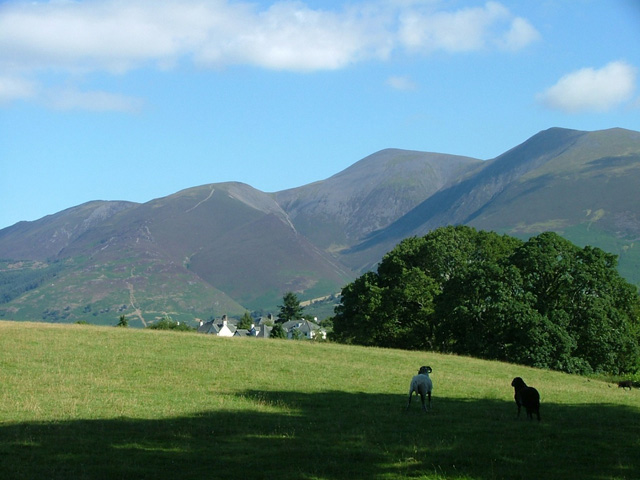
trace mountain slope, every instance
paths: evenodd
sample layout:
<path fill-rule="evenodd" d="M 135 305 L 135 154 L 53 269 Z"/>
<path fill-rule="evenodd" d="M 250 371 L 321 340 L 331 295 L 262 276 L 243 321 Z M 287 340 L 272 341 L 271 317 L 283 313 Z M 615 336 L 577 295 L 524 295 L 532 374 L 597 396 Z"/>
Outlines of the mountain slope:
<path fill-rule="evenodd" d="M 640 237 L 640 218 L 638 214 L 638 180 L 640 176 L 640 133 L 619 129 L 581 134 L 569 148 L 510 184 L 503 192 L 484 207 L 469 223 L 480 228 L 502 229 L 514 234 L 520 231 L 529 233 L 551 228 L 558 229 L 587 222 L 595 227 L 612 231 L 623 236 Z"/>
<path fill-rule="evenodd" d="M 578 245 L 592 244 L 619 255 L 621 274 L 640 285 L 640 176 L 640 132 L 618 129 L 590 132 L 553 128 L 537 134 L 494 159 L 486 161 L 450 155 L 390 149 L 370 155 L 328 179 L 281 192 L 265 193 L 237 182 L 201 185 L 141 204 L 130 202 L 90 202 L 32 222 L 22 222 L 0 231 L 0 318 L 72 322 L 78 320 L 114 324 L 122 313 L 142 326 L 167 314 L 184 321 L 224 314 L 241 315 L 246 309 L 274 311 L 286 291 L 296 292 L 303 301 L 336 293 L 360 272 L 374 267 L 384 254 L 409 235 L 422 235 L 435 228 L 450 224 L 461 224 L 526 237 L 547 230 L 557 231 Z"/>
<path fill-rule="evenodd" d="M 59 213 L 55 218 L 22 224 L 3 233 L 4 242 L 0 241 L 0 258 L 45 259 L 63 264 L 55 283 L 40 285 L 16 300 L 4 312 L 6 316 L 71 321 L 91 314 L 95 320 L 105 322 L 121 312 L 134 315 L 144 324 L 166 314 L 177 315 L 185 311 L 193 318 L 227 313 L 237 315 L 254 306 L 256 300 L 274 308 L 284 291 L 336 292 L 354 275 L 296 232 L 288 218 L 270 196 L 244 184 L 228 183 L 197 187 L 139 205 L 131 204 L 89 228 L 84 228 L 106 205 L 93 204 Z M 20 236 L 38 240 L 20 250 L 16 239 Z M 65 242 L 58 241 L 61 229 L 75 233 L 65 236 Z M 40 245 L 55 244 L 55 249 L 41 249 Z"/>
<path fill-rule="evenodd" d="M 366 157 L 343 171 L 325 180 L 274 194 L 275 199 L 287 213 L 298 230 L 321 248 L 336 252 L 348 247 L 373 231 L 383 228 L 398 219 L 439 190 L 482 164 L 481 160 L 458 156 L 393 149 L 387 149 Z"/>
<path fill-rule="evenodd" d="M 640 133 L 621 129 L 591 132 L 553 128 L 539 133 L 515 148 L 485 163 L 483 167 L 454 185 L 440 190 L 394 223 L 374 233 L 344 254 L 348 263 L 354 265 L 380 257 L 402 239 L 412 235 L 422 235 L 435 228 L 449 224 L 463 224 L 525 237 L 547 230 L 563 233 L 566 228 L 584 225 L 601 229 L 619 237 L 637 238 L 640 233 L 640 206 L 638 202 L 640 177 Z M 566 236 L 580 244 L 591 243 L 598 246 L 597 234 L 577 239 L 571 235 Z"/>
<path fill-rule="evenodd" d="M 55 257 L 72 242 L 89 230 L 107 221 L 113 216 L 138 205 L 132 202 L 122 202 L 92 201 L 45 217 L 34 222 L 20 222 L 10 227 L 0 230 L 0 258 L 30 260 L 44 260 Z"/>

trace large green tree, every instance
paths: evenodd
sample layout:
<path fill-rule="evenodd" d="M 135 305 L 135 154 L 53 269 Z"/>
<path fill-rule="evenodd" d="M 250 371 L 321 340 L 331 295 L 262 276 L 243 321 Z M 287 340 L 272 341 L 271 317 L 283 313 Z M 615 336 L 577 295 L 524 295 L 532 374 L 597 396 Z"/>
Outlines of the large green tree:
<path fill-rule="evenodd" d="M 632 370 L 638 364 L 638 298 L 637 289 L 618 274 L 616 256 L 605 252 L 598 248 L 587 246 L 581 249 L 554 233 L 547 232 L 529 240 L 513 255 L 513 263 L 521 270 L 524 280 L 524 287 L 535 296 L 535 309 L 565 330 L 574 345 L 571 354 L 571 360 L 564 370 L 583 372 L 604 371 L 619 373 Z"/>
<path fill-rule="evenodd" d="M 342 289 L 342 302 L 335 310 L 333 339 L 351 343 L 413 349 L 430 349 L 581 373 L 597 371 L 619 373 L 637 370 L 640 362 L 638 313 L 640 309 L 636 288 L 621 278 L 616 269 L 616 257 L 593 247 L 579 248 L 556 234 L 546 232 L 524 242 L 515 238 L 462 226 L 440 228 L 423 237 L 406 239 L 384 257 L 376 272 L 368 272 Z"/>
<path fill-rule="evenodd" d="M 300 302 L 296 294 L 292 292 L 288 292 L 283 295 L 283 301 L 282 305 L 279 305 L 279 311 L 278 318 L 277 322 L 282 323 L 293 320 L 298 320 L 302 318 L 304 308 L 300 304 Z"/>
<path fill-rule="evenodd" d="M 554 367 L 560 370 L 569 357 L 573 342 L 552 322 L 534 308 L 535 296 L 524 288 L 522 277 L 518 269 L 511 265 L 493 264 L 471 269 L 461 276 L 451 279 L 446 285 L 442 295 L 437 299 L 436 314 L 439 328 L 436 337 L 440 350 L 484 358 L 501 360 L 541 367 Z M 557 356 L 562 360 L 553 362 Z"/>
<path fill-rule="evenodd" d="M 333 338 L 340 341 L 388 347 L 418 349 L 433 349 L 438 320 L 434 315 L 435 301 L 451 278 L 457 278 L 474 265 L 492 262 L 512 252 L 521 242 L 508 236 L 500 236 L 492 232 L 479 232 L 472 228 L 464 226 L 451 226 L 438 229 L 422 237 L 411 237 L 404 240 L 383 258 L 376 272 L 368 272 L 344 288 L 342 292 L 342 302 L 335 310 Z"/>
<path fill-rule="evenodd" d="M 385 331 L 378 320 L 382 295 L 382 290 L 378 285 L 378 276 L 373 272 L 367 272 L 342 289 L 342 301 L 336 308 L 332 335 L 334 339 L 343 343 L 351 343 L 368 346 L 384 345 Z"/>

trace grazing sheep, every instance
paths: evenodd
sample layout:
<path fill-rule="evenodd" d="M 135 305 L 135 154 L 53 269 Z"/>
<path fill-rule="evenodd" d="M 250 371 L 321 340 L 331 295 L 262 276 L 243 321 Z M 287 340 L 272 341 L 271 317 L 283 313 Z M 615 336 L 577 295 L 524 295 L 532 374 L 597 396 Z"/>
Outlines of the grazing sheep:
<path fill-rule="evenodd" d="M 429 376 L 433 369 L 429 366 L 422 366 L 419 370 L 418 374 L 413 377 L 410 386 L 407 408 L 408 411 L 412 398 L 414 392 L 421 397 L 422 408 L 426 413 L 427 409 L 425 402 L 425 396 L 428 396 L 428 408 L 431 409 L 431 395 L 433 387 L 433 383 Z"/>
<path fill-rule="evenodd" d="M 525 407 L 528 419 L 532 419 L 534 412 L 537 416 L 538 421 L 541 420 L 539 411 L 540 405 L 540 397 L 539 393 L 535 388 L 527 386 L 521 377 L 517 377 L 512 380 L 511 386 L 514 387 L 515 393 L 514 397 L 518 410 L 518 418 L 521 410 L 521 406 Z"/>
<path fill-rule="evenodd" d="M 623 388 L 623 390 L 627 388 L 629 388 L 629 390 L 631 390 L 633 386 L 633 384 L 632 380 L 624 380 L 626 381 L 622 381 L 618 382 L 618 388 Z"/>

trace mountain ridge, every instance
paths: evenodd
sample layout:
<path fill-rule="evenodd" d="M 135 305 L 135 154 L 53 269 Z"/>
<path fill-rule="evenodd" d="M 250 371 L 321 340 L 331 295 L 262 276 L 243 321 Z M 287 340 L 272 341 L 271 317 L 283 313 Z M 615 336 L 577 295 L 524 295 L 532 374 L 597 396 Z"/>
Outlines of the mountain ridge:
<path fill-rule="evenodd" d="M 344 284 L 377 264 L 385 253 L 406 236 L 421 235 L 446 224 L 463 224 L 523 237 L 551 229 L 579 244 L 593 244 L 620 255 L 621 269 L 636 284 L 640 257 L 634 242 L 640 237 L 640 132 L 616 128 L 589 132 L 554 127 L 540 132 L 491 160 L 445 154 L 388 148 L 365 157 L 327 179 L 269 194 L 240 182 L 207 183 L 142 203 L 122 201 L 91 201 L 32 222 L 19 222 L 0 231 L 0 285 L 23 285 L 0 301 L 0 318 L 70 321 L 88 316 L 97 323 L 112 321 L 115 312 L 135 315 L 143 325 L 167 314 L 187 320 L 223 314 L 239 315 L 246 310 L 273 310 L 286 291 L 294 291 L 303 301 L 337 293 Z M 55 281 L 23 281 L 39 275 L 48 279 L 55 274 Z"/>

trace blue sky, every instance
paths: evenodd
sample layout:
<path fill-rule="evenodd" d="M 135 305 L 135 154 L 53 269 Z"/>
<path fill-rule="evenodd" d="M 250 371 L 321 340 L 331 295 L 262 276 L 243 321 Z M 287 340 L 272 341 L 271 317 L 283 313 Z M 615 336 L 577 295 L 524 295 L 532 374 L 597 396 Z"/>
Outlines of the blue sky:
<path fill-rule="evenodd" d="M 143 202 L 208 182 L 241 181 L 268 193 L 328 178 L 368 155 L 389 147 L 493 158 L 540 131 L 555 126 L 585 130 L 621 127 L 640 131 L 640 2 L 635 0 L 446 1 L 442 0 L 336 1 L 152 0 L 0 1 L 0 229 L 22 220 L 30 221 L 91 200 L 125 200 Z"/>

